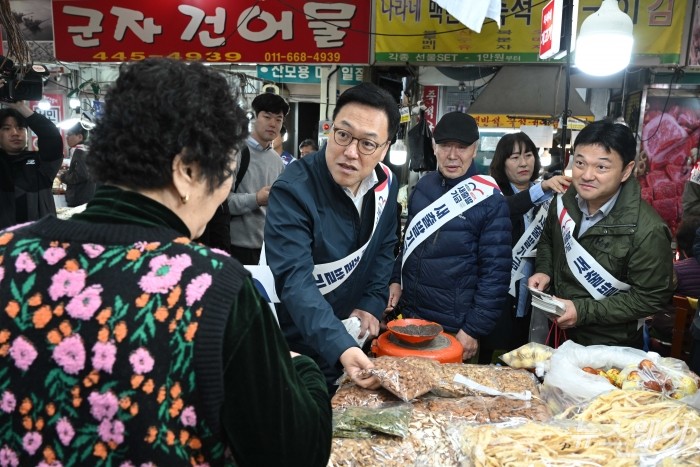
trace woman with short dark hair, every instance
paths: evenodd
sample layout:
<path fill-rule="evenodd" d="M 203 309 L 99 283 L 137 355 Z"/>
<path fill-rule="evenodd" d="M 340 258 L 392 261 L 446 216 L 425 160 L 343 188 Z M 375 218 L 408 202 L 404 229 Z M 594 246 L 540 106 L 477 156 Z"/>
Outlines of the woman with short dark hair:
<path fill-rule="evenodd" d="M 538 183 L 541 166 L 538 150 L 533 141 L 523 131 L 505 135 L 498 142 L 490 167 L 490 175 L 495 179 L 507 201 L 512 225 L 512 247 L 516 246 L 530 225 L 536 218 L 542 204 L 551 199 L 555 193 L 563 193 L 571 182 L 570 177 L 562 176 L 555 176 Z M 507 297 L 503 312 L 494 331 L 482 339 L 481 351 L 479 359 L 481 363 L 491 363 L 493 350 L 512 350 L 528 342 L 531 316 L 530 295 L 527 289 L 527 278 L 532 272 L 532 258 L 519 258 L 514 252 L 514 260 L 524 262 L 519 274 L 525 275 L 513 282 L 513 271 L 511 278 L 511 292 Z"/>
<path fill-rule="evenodd" d="M 232 184 L 236 152 L 248 134 L 248 121 L 223 75 L 204 65 L 157 58 L 123 65 L 118 79 L 105 97 L 105 110 L 92 132 L 89 168 L 100 186 L 85 211 L 66 221 L 50 217 L 0 233 L 0 321 L 0 388 L 0 456 L 11 465 L 225 465 L 326 465 L 330 454 L 331 410 L 323 374 L 310 358 L 291 353 L 267 304 L 258 294 L 245 268 L 227 255 L 190 240 L 200 235 L 217 207 L 226 199 Z"/>

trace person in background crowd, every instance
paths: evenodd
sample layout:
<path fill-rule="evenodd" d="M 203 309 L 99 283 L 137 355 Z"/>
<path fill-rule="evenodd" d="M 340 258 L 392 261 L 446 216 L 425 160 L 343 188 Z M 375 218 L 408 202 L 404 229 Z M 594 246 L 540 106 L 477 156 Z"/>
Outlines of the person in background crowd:
<path fill-rule="evenodd" d="M 330 455 L 331 407 L 322 374 L 312 359 L 290 352 L 273 316 L 240 263 L 190 240 L 200 235 L 207 221 L 229 193 L 236 151 L 247 135 L 248 122 L 224 76 L 202 64 L 163 59 L 149 59 L 122 65 L 117 81 L 105 96 L 105 109 L 92 134 L 88 167 L 101 185 L 86 210 L 66 221 L 50 217 L 0 233 L 0 307 L 0 332 L 9 348 L 0 358 L 3 393 L 0 414 L 2 458 L 7 465 L 174 465 L 326 466 Z"/>
<path fill-rule="evenodd" d="M 689 216 L 684 216 L 676 232 L 676 239 L 677 249 L 679 253 L 679 259 L 673 263 L 676 282 L 676 294 L 694 297 L 700 297 L 700 265 L 693 256 L 693 248 L 695 240 L 695 233 L 700 226 L 700 216 L 687 215 Z"/>
<path fill-rule="evenodd" d="M 66 140 L 69 147 L 69 154 L 70 164 L 67 170 L 59 174 L 60 181 L 66 185 L 66 190 L 65 194 L 67 206 L 72 207 L 78 206 L 86 203 L 93 197 L 95 190 L 95 184 L 88 172 L 86 164 L 86 158 L 88 154 L 88 149 L 85 144 L 88 136 L 88 131 L 79 123 L 67 131 L 66 136 Z"/>
<path fill-rule="evenodd" d="M 314 152 L 318 151 L 318 146 L 316 142 L 312 139 L 304 139 L 299 145 L 299 154 L 298 159 L 302 158 Z"/>
<path fill-rule="evenodd" d="M 290 163 L 295 160 L 294 156 L 290 153 L 283 149 L 283 145 L 287 131 L 286 127 L 283 125 L 280 131 L 280 135 L 274 140 L 273 145 L 274 150 L 278 153 L 281 158 L 283 162 L 285 167 Z"/>
<path fill-rule="evenodd" d="M 698 305 L 696 310 L 695 315 L 691 328 L 691 334 L 693 341 L 689 366 L 691 370 L 700 375 L 700 305 Z M 695 234 L 695 238 L 693 246 L 693 255 L 695 260 L 700 264 L 700 229 L 699 227 Z"/>
<path fill-rule="evenodd" d="M 213 216 L 207 224 L 204 231 L 200 237 L 195 240 L 198 241 L 209 247 L 221 250 L 229 254 L 231 249 L 230 238 L 230 228 L 231 216 L 228 204 L 225 200 L 217 208 Z"/>
<path fill-rule="evenodd" d="M 247 140 L 247 144 L 249 151 L 247 164 L 239 159 L 241 170 L 246 169 L 237 190 L 233 187 L 228 199 L 229 208 L 232 216 L 230 225 L 231 245 L 231 254 L 244 264 L 253 265 L 258 264 L 263 241 L 263 234 L 270 189 L 271 185 L 283 171 L 285 166 L 280 156 L 273 148 L 273 141 L 279 136 L 285 117 L 289 111 L 289 104 L 279 95 L 272 93 L 264 93 L 257 96 L 251 103 L 255 116 L 251 133 Z"/>
<path fill-rule="evenodd" d="M 479 131 L 476 121 L 469 115 L 457 111 L 445 114 L 436 125 L 433 135 L 437 160 L 437 170 L 427 173 L 419 179 L 409 200 L 407 220 L 402 251 L 396 259 L 390 287 L 389 310 L 397 306 L 405 318 L 421 318 L 441 324 L 446 331 L 455 334 L 463 349 L 462 360 L 471 359 L 479 350 L 479 340 L 490 333 L 500 317 L 508 290 L 511 260 L 511 229 L 508 207 L 495 182 L 489 177 L 479 177 L 473 162 L 478 147 Z M 480 200 L 464 206 L 453 206 L 444 225 L 434 222 L 413 228 L 413 223 L 442 216 L 451 199 L 460 198 L 466 202 L 468 196 L 473 202 L 478 194 Z"/>
<path fill-rule="evenodd" d="M 380 318 L 386 306 L 388 282 L 394 257 L 393 250 L 396 239 L 396 205 L 398 182 L 388 168 L 380 163 L 387 153 L 389 143 L 397 132 L 400 118 L 397 103 L 388 92 L 370 83 L 364 83 L 347 90 L 339 97 L 334 111 L 332 132 L 327 144 L 321 150 L 290 165 L 275 183 L 271 192 L 265 234 L 266 258 L 275 280 L 275 288 L 281 301 L 277 306 L 279 323 L 292 350 L 312 356 L 324 372 L 329 389 L 334 390 L 337 378 L 345 371 L 359 386 L 372 387 L 379 384 L 375 377 L 361 379 L 359 371 L 373 366 L 370 360 L 340 321 L 355 316 L 361 321 L 360 338 L 378 335 Z M 331 290 L 324 278 L 332 278 L 335 289 Z M 334 266 L 330 263 L 345 260 L 344 266 Z"/>
<path fill-rule="evenodd" d="M 547 290 L 565 305 L 565 313 L 556 319 L 557 326 L 566 332 L 567 337 L 582 345 L 603 344 L 643 348 L 642 320 L 663 308 L 673 295 L 671 236 L 668 227 L 650 206 L 641 199 L 640 185 L 632 175 L 636 150 L 635 136 L 627 126 L 607 121 L 596 121 L 586 126 L 574 141 L 572 186 L 551 203 L 543 232 L 537 247 L 535 274 L 528 280 L 528 285 L 543 291 Z"/>
<path fill-rule="evenodd" d="M 697 231 L 700 227 L 700 216 L 684 216 L 676 231 L 676 242 L 679 259 L 673 262 L 674 295 L 678 295 L 696 298 L 700 298 L 700 264 L 693 256 L 693 248 Z M 672 301 L 666 305 L 664 310 L 654 314 L 647 322 L 649 329 L 650 343 L 651 349 L 663 355 L 668 355 L 673 337 L 675 322 L 675 308 Z"/>
<path fill-rule="evenodd" d="M 57 214 L 52 192 L 52 184 L 61 166 L 63 157 L 63 144 L 61 135 L 56 125 L 44 116 L 33 111 L 24 102 L 5 103 L 6 108 L 0 109 L 0 228 L 38 219 L 48 214 Z M 28 141 L 27 132 L 28 126 L 36 135 L 39 150 L 35 151 L 27 150 Z M 4 81 L 0 80 L 0 87 L 5 85 Z"/>
<path fill-rule="evenodd" d="M 700 216 L 700 160 L 697 160 L 691 172 L 689 180 L 685 184 L 682 199 L 683 216 L 689 215 L 696 216 Z"/>
<path fill-rule="evenodd" d="M 564 157 L 560 148 L 558 147 L 553 147 L 549 149 L 551 164 L 543 169 L 546 171 L 543 175 L 545 179 L 557 175 L 562 175 L 564 172 Z"/>
<path fill-rule="evenodd" d="M 507 202 L 512 226 L 512 236 L 511 249 L 520 242 L 520 250 L 528 239 L 531 239 L 529 250 L 534 250 L 539 236 L 535 225 L 524 235 L 530 225 L 544 219 L 548 203 L 543 206 L 555 193 L 564 193 L 571 181 L 570 177 L 555 176 L 538 183 L 541 165 L 538 151 L 533 141 L 523 132 L 504 135 L 498 142 L 490 167 L 490 174 L 496 181 Z M 513 249 L 512 257 L 519 260 L 516 264 L 523 263 L 521 267 L 511 271 L 511 289 L 506 298 L 503 312 L 495 329 L 480 341 L 479 363 L 488 363 L 492 362 L 492 351 L 497 349 L 509 351 L 528 343 L 531 317 L 530 294 L 527 288 L 527 278 L 531 275 L 534 268 L 534 260 Z"/>

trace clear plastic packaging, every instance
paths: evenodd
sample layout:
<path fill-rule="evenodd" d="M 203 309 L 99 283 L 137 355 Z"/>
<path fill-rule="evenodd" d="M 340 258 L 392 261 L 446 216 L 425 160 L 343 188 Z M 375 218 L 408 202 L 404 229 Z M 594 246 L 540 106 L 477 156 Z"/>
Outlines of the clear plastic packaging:
<path fill-rule="evenodd" d="M 547 423 L 527 422 L 473 426 L 463 426 L 451 431 L 450 435 L 460 444 L 463 457 L 457 461 L 456 465 L 492 466 L 509 465 L 528 466 L 532 465 L 563 466 L 575 465 L 598 466 L 637 466 L 639 457 L 625 437 L 606 426 L 563 421 L 553 421 Z"/>
<path fill-rule="evenodd" d="M 387 403 L 380 407 L 362 407 L 352 406 L 341 409 L 333 410 L 334 437 L 336 429 L 347 437 L 354 431 L 359 431 L 361 435 L 355 437 L 365 437 L 366 432 L 374 432 L 403 438 L 407 436 L 413 406 L 409 403 L 395 402 L 397 403 Z"/>
<path fill-rule="evenodd" d="M 439 363 L 431 359 L 415 357 L 393 357 L 384 356 L 374 359 L 374 368 L 362 371 L 369 375 L 374 375 L 378 377 L 382 386 L 402 400 L 406 402 L 426 394 L 437 385 L 441 375 Z"/>
<path fill-rule="evenodd" d="M 370 439 L 358 439 L 338 438 L 332 439 L 331 455 L 327 467 L 405 467 L 414 465 L 417 455 L 410 439 L 378 436 Z"/>
<path fill-rule="evenodd" d="M 397 402 L 397 397 L 385 389 L 381 388 L 377 390 L 371 390 L 360 387 L 351 382 L 345 382 L 337 389 L 331 400 L 331 405 L 333 409 L 351 406 L 379 407 L 388 402 Z"/>
<path fill-rule="evenodd" d="M 534 369 L 545 364 L 551 357 L 555 350 L 548 346 L 534 342 L 530 342 L 520 347 L 500 356 L 500 359 L 510 367 L 518 369 Z"/>
<path fill-rule="evenodd" d="M 540 392 L 555 413 L 559 413 L 568 407 L 583 404 L 600 395 L 611 391 L 619 387 L 623 389 L 645 389 L 664 393 L 670 397 L 676 398 L 696 408 L 700 408 L 700 393 L 697 389 L 700 379 L 690 371 L 685 363 L 677 359 L 661 358 L 656 354 L 632 348 L 612 346 L 597 345 L 585 347 L 568 340 L 551 356 L 549 371 L 546 375 Z"/>
<path fill-rule="evenodd" d="M 631 450 L 639 455 L 641 465 L 666 465 L 669 460 L 673 460 L 673 465 L 700 465 L 700 412 L 686 404 L 664 396 L 660 393 L 640 390 L 616 390 L 599 396 L 586 405 L 571 407 L 561 414 L 559 418 L 572 420 L 609 427 L 628 441 Z"/>
<path fill-rule="evenodd" d="M 539 394 L 537 381 L 532 374 L 524 370 L 517 370 L 512 368 L 489 365 L 457 364 L 448 363 L 440 365 L 441 373 L 441 378 L 436 386 L 431 392 L 439 397 L 460 397 L 464 396 L 503 393 L 522 393 L 529 391 L 531 395 Z M 483 390 L 461 383 L 454 378 L 458 375 L 462 376 L 478 384 L 491 389 L 491 391 Z"/>

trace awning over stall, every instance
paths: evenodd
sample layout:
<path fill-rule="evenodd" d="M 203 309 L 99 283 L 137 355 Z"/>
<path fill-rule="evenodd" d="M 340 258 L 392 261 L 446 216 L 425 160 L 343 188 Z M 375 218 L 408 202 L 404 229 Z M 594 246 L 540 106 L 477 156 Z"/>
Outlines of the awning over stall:
<path fill-rule="evenodd" d="M 565 77 L 565 68 L 560 66 L 532 65 L 503 66 L 467 110 L 470 115 L 504 115 L 518 117 L 539 117 L 549 119 L 556 123 L 564 112 Z M 589 107 L 571 85 L 568 106 L 571 112 L 571 116 L 581 120 L 592 121 L 594 116 Z"/>

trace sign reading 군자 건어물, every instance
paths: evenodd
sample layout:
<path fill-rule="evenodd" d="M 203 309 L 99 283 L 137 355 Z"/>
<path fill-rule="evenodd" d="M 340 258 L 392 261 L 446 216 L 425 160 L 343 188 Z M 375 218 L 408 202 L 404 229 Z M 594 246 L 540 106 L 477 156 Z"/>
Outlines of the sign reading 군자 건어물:
<path fill-rule="evenodd" d="M 150 57 L 167 57 L 177 59 L 218 63 L 235 62 L 259 63 L 358 64 L 369 64 L 370 3 L 361 0 L 278 2 L 224 2 L 220 0 L 199 0 L 195 3 L 178 0 L 161 0 L 157 2 L 146 2 L 139 0 L 122 0 L 117 4 L 100 0 L 53 0 L 54 41 L 56 58 L 64 61 L 118 62 L 140 60 Z"/>

